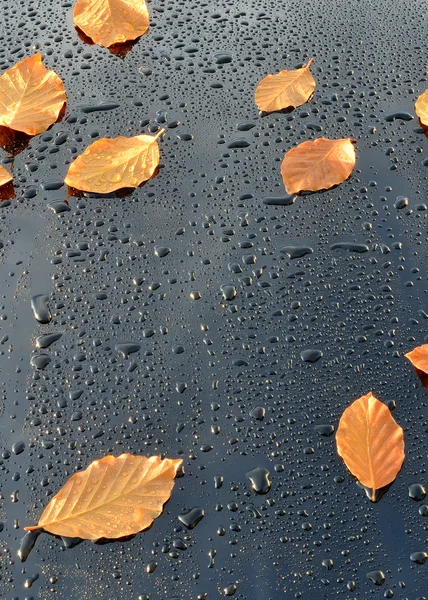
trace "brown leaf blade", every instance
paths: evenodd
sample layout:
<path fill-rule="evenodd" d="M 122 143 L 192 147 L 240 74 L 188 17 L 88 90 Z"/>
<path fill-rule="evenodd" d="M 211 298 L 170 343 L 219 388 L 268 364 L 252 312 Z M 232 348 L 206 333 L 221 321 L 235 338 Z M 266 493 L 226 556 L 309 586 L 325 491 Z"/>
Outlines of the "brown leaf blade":
<path fill-rule="evenodd" d="M 118 457 L 107 456 L 90 464 L 85 471 L 75 473 L 46 507 L 37 526 L 24 528 L 28 531 L 41 528 L 55 535 L 95 540 L 102 538 L 113 539 L 134 534 L 149 527 L 155 518 L 162 513 L 164 504 L 170 497 L 178 467 L 183 463 L 181 459 L 162 459 L 156 456 L 148 457 L 123 454 Z"/>
<path fill-rule="evenodd" d="M 10 172 L 1 165 L 0 166 L 0 187 L 8 183 L 13 180 L 13 177 Z"/>
<path fill-rule="evenodd" d="M 424 126 L 428 127 L 428 90 L 425 90 L 418 98 L 415 103 L 415 111 L 421 122 Z"/>
<path fill-rule="evenodd" d="M 105 47 L 135 39 L 145 33 L 148 29 L 150 21 L 148 9 L 145 0 L 77 0 L 73 11 L 74 24 L 96 43 Z"/>
<path fill-rule="evenodd" d="M 43 132 L 56 121 L 61 110 L 66 100 L 66 93 L 62 80 L 54 71 L 46 69 L 42 63 L 42 54 L 38 53 L 21 61 L 3 73 L 0 79 L 0 126 L 5 126 L 17 131 L 23 132 L 29 135 L 35 135 Z"/>
<path fill-rule="evenodd" d="M 404 461 L 404 437 L 402 428 L 397 424 L 391 414 L 390 410 L 370 393 L 354 401 L 344 412 L 340 420 L 336 438 L 337 450 L 351 473 L 366 487 L 372 490 L 372 501 L 376 500 L 376 490 L 380 489 L 394 481 Z"/>
<path fill-rule="evenodd" d="M 326 138 L 319 138 L 312 141 L 306 141 L 291 149 L 285 155 L 281 167 L 281 173 L 288 194 L 294 194 L 303 191 L 317 191 L 330 188 L 344 182 L 351 174 L 356 162 L 355 150 L 351 140 L 347 138 L 333 140 Z"/>
<path fill-rule="evenodd" d="M 158 165 L 160 156 L 157 138 L 163 133 L 163 129 L 154 136 L 142 135 L 133 137 L 101 138 L 92 144 L 79 156 L 71 164 L 64 181 L 71 187 L 88 192 L 104 194 L 112 192 L 125 187 L 136 187 L 145 181 L 151 178 Z"/>
<path fill-rule="evenodd" d="M 260 111 L 267 112 L 271 112 L 293 107 L 297 107 L 307 102 L 312 95 L 316 87 L 316 83 L 310 71 L 310 66 L 314 59 L 311 59 L 304 67 L 293 70 L 284 70 L 276 74 L 268 74 L 258 85 L 255 92 L 255 101 Z"/>

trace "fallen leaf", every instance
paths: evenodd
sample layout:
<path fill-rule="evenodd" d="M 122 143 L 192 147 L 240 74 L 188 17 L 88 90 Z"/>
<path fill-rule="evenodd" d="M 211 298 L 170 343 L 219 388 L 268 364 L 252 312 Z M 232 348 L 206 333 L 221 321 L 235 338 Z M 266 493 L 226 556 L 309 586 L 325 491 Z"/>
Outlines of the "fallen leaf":
<path fill-rule="evenodd" d="M 0 167 L 0 186 L 2 186 L 8 183 L 13 180 L 13 177 L 7 169 L 5 169 L 1 164 Z"/>
<path fill-rule="evenodd" d="M 395 480 L 404 460 L 404 441 L 403 430 L 395 421 L 387 407 L 370 393 L 354 401 L 345 411 L 340 419 L 336 439 L 338 453 L 342 458 L 350 471 L 359 481 L 363 485 L 371 490 L 371 500 L 376 502 L 376 491 L 386 486 Z"/>
<path fill-rule="evenodd" d="M 55 535 L 95 540 L 102 538 L 113 539 L 131 535 L 149 527 L 155 519 L 162 513 L 164 504 L 169 499 L 178 467 L 183 463 L 181 459 L 162 459 L 157 456 L 148 457 L 123 454 L 118 457 L 108 456 L 93 462 L 84 471 L 75 473 L 48 504 L 43 513 L 37 526 L 25 527 L 28 532 L 41 528 Z"/>
<path fill-rule="evenodd" d="M 71 163 L 68 172 L 64 181 L 70 186 L 80 190 L 102 194 L 109 193 L 124 187 L 136 187 L 151 177 L 159 163 L 159 150 L 157 139 L 165 130 L 161 130 L 155 136 L 141 135 L 129 138 L 125 137 L 111 138 L 102 138 L 96 141 Z"/>
<path fill-rule="evenodd" d="M 424 126 L 428 126 L 428 90 L 425 90 L 418 98 L 415 103 L 415 111 L 421 122 Z"/>
<path fill-rule="evenodd" d="M 291 107 L 297 107 L 305 103 L 312 95 L 315 89 L 316 83 L 310 71 L 310 66 L 314 59 L 311 59 L 304 67 L 290 71 L 284 70 L 276 74 L 269 74 L 259 83 L 255 93 L 255 101 L 260 111 L 267 112 L 276 111 Z"/>
<path fill-rule="evenodd" d="M 59 76 L 52 70 L 47 70 L 42 63 L 42 54 L 38 53 L 21 61 L 3 73 L 0 79 L 0 126 L 5 126 L 17 131 L 23 132 L 29 135 L 35 135 L 43 132 L 56 121 L 66 101 L 66 95 L 63 83 Z"/>
<path fill-rule="evenodd" d="M 96 43 L 105 47 L 135 39 L 145 33 L 148 29 L 150 21 L 148 9 L 145 0 L 77 0 L 73 11 L 74 24 Z"/>
<path fill-rule="evenodd" d="M 428 374 L 428 344 L 424 344 L 416 348 L 404 356 L 411 362 L 413 366 L 419 370 L 424 372 L 424 373 Z"/>
<path fill-rule="evenodd" d="M 332 140 L 325 138 L 319 138 L 312 141 L 306 141 L 293 148 L 286 153 L 281 166 L 281 173 L 288 194 L 295 194 L 301 191 L 317 191 L 330 188 L 345 181 L 351 174 L 356 162 L 355 150 L 352 141 L 348 138 Z"/>
<path fill-rule="evenodd" d="M 424 344 L 416 348 L 410 352 L 404 355 L 412 364 L 415 370 L 423 385 L 428 389 L 428 344 Z"/>

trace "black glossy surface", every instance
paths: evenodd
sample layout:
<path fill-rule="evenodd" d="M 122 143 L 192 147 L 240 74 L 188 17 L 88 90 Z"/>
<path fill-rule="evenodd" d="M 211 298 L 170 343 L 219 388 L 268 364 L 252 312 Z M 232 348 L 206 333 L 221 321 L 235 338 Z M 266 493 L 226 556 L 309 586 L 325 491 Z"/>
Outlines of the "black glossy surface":
<path fill-rule="evenodd" d="M 72 26 L 72 2 L 47 0 L 42 3 L 2 2 L 0 66 L 3 70 L 37 49 L 65 81 L 68 98 L 66 117 L 44 134 L 20 143 L 13 165 L 15 196 L 0 207 L 2 300 L 0 312 L 1 424 L 2 559 L 1 598 L 84 600 L 160 600 L 232 597 L 248 600 L 421 598 L 428 595 L 427 564 L 423 565 L 427 544 L 426 500 L 409 497 L 409 485 L 427 486 L 427 392 L 402 354 L 427 339 L 427 140 L 414 117 L 413 102 L 426 87 L 426 8 L 423 3 L 349 0 L 304 2 L 150 2 L 151 31 L 120 56 L 81 40 Z M 165 511 L 149 530 L 127 541 L 99 545 L 41 535 L 24 564 L 17 557 L 26 524 L 34 524 L 50 498 L 73 472 L 105 454 L 126 452 L 183 457 L 185 476 L 178 479 Z M 333 428 L 349 402 L 370 390 L 389 405 L 395 400 L 394 417 L 405 429 L 407 459 L 396 481 L 378 503 L 372 505 L 336 455 Z M 106 197 L 70 197 L 62 182 L 70 161 L 97 137 L 151 132 L 166 122 L 167 130 L 161 141 L 161 167 L 157 177 L 132 193 Z M 284 153 L 296 143 L 323 135 L 357 140 L 358 166 L 350 180 L 332 191 L 293 198 L 286 196 L 279 169 Z M 252 94 L 264 74 L 301 65 L 314 56 L 315 100 L 290 113 L 259 117 Z M 53 320 L 40 325 L 33 316 L 31 297 L 45 295 Z M 246 474 L 256 469 L 269 471 L 270 491 L 257 495 Z M 190 530 L 177 518 L 192 509 L 204 510 L 204 518 Z M 38 335 L 63 334 L 42 352 L 35 347 Z M 286 247 L 313 249 L 292 258 Z M 14 148 L 10 143 L 1 156 L 10 156 Z"/>

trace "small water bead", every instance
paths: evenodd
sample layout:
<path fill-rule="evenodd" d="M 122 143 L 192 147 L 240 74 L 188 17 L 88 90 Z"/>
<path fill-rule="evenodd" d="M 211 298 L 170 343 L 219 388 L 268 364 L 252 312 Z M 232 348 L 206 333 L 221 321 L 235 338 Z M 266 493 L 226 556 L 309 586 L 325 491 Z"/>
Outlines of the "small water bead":
<path fill-rule="evenodd" d="M 31 307 L 33 311 L 34 316 L 37 321 L 42 324 L 48 324 L 52 319 L 52 315 L 49 308 L 48 303 L 48 295 L 39 294 L 32 297 L 31 302 Z"/>
<path fill-rule="evenodd" d="M 353 242 L 347 242 L 339 242 L 331 245 L 330 248 L 333 250 L 338 249 L 342 249 L 346 250 L 350 252 L 360 253 L 364 253 L 369 251 L 369 246 L 365 244 L 361 244 Z"/>
<path fill-rule="evenodd" d="M 378 570 L 375 570 L 368 573 L 367 574 L 367 578 L 371 580 L 375 585 L 380 586 L 385 582 L 385 575 L 382 571 Z"/>
<path fill-rule="evenodd" d="M 422 484 L 418 483 L 414 483 L 410 485 L 408 489 L 409 497 L 416 501 L 420 501 L 424 499 L 426 495 L 426 490 L 424 486 Z"/>
<path fill-rule="evenodd" d="M 315 251 L 311 247 L 302 245 L 288 245 L 280 248 L 280 252 L 288 255 L 290 259 L 294 259 L 301 258 L 309 254 L 311 254 Z"/>
<path fill-rule="evenodd" d="M 414 116 L 409 113 L 405 111 L 397 111 L 386 116 L 385 119 L 386 122 L 392 122 L 396 120 L 410 121 L 414 119 Z"/>
<path fill-rule="evenodd" d="M 237 590 L 237 586 L 234 584 L 230 584 L 224 588 L 223 592 L 225 596 L 233 596 Z"/>
<path fill-rule="evenodd" d="M 21 441 L 17 442 L 12 445 L 12 450 L 13 454 L 18 455 L 25 451 L 25 443 Z"/>
<path fill-rule="evenodd" d="M 124 357 L 122 358 L 126 358 L 131 354 L 139 352 L 141 345 L 133 342 L 129 342 L 125 343 L 120 343 L 115 345 L 116 351 L 117 351 Z"/>
<path fill-rule="evenodd" d="M 424 565 L 428 558 L 428 553 L 424 551 L 419 551 L 421 552 L 413 552 L 410 556 L 410 560 L 413 562 L 417 564 Z"/>
<path fill-rule="evenodd" d="M 21 562 L 25 562 L 29 555 L 37 540 L 37 539 L 41 532 L 41 528 L 40 530 L 36 530 L 28 532 L 25 534 L 21 541 L 19 549 L 17 554 Z"/>
<path fill-rule="evenodd" d="M 394 207 L 399 210 L 403 209 L 408 206 L 408 204 L 409 202 L 407 197 L 402 196 L 398 196 L 395 202 L 394 203 Z"/>
<path fill-rule="evenodd" d="M 261 406 L 257 406 L 250 411 L 250 415 L 253 419 L 261 421 L 265 418 L 266 410 L 265 408 Z"/>
<path fill-rule="evenodd" d="M 225 284 L 220 287 L 223 297 L 224 301 L 231 301 L 235 299 L 237 295 L 238 292 L 235 286 L 231 284 Z"/>
<path fill-rule="evenodd" d="M 227 146 L 228 149 L 238 149 L 236 148 L 242 149 L 246 148 L 250 146 L 250 142 L 247 139 L 243 138 L 235 138 L 228 143 Z"/>
<path fill-rule="evenodd" d="M 319 435 L 326 437 L 327 437 L 331 436 L 334 432 L 335 428 L 334 425 L 328 424 L 324 424 L 326 425 L 317 425 L 316 424 L 315 429 Z"/>
<path fill-rule="evenodd" d="M 227 64 L 231 63 L 233 60 L 233 56 L 230 52 L 226 51 L 220 51 L 215 54 L 215 62 L 220 65 Z"/>
<path fill-rule="evenodd" d="M 162 258 L 166 257 L 171 251 L 171 248 L 169 248 L 165 246 L 155 246 L 154 251 L 155 256 Z"/>
<path fill-rule="evenodd" d="M 205 513 L 204 509 L 199 507 L 195 507 L 190 509 L 186 512 L 179 515 L 178 517 L 179 521 L 189 529 L 193 529 L 202 519 Z"/>
<path fill-rule="evenodd" d="M 321 359 L 323 355 L 323 352 L 319 350 L 315 349 L 308 349 L 300 352 L 300 356 L 303 361 L 306 362 L 310 363 L 314 363 Z"/>
<path fill-rule="evenodd" d="M 260 467 L 256 467 L 256 468 L 246 473 L 246 477 L 250 480 L 253 490 L 258 494 L 265 494 L 269 492 L 271 486 L 271 482 L 269 479 L 269 472 L 267 469 Z"/>
<path fill-rule="evenodd" d="M 36 354 L 38 355 L 33 355 L 30 360 L 30 362 L 31 366 L 38 370 L 44 370 L 46 367 L 51 361 L 52 360 L 50 356 L 45 354 Z"/>
<path fill-rule="evenodd" d="M 146 565 L 146 572 L 150 574 L 154 573 L 158 565 L 158 563 L 154 561 L 152 561 Z"/>
<path fill-rule="evenodd" d="M 267 196 L 262 199 L 264 205 L 269 206 L 290 206 L 296 202 L 297 196 L 293 195 L 286 195 L 281 196 Z"/>

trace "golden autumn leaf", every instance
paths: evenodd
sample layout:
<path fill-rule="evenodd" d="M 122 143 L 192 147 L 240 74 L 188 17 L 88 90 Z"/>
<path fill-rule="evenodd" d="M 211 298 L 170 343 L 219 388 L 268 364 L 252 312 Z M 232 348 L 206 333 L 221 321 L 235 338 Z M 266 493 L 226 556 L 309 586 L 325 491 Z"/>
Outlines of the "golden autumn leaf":
<path fill-rule="evenodd" d="M 72 162 L 64 181 L 71 187 L 84 191 L 105 194 L 126 187 L 136 187 L 151 177 L 159 164 L 159 150 L 157 139 L 165 130 L 161 130 L 155 136 L 141 135 L 129 138 L 125 137 L 111 138 L 102 138 L 94 142 L 79 156 Z"/>
<path fill-rule="evenodd" d="M 137 38 L 148 30 L 150 19 L 147 5 L 145 0 L 77 0 L 73 11 L 74 24 L 96 43 L 105 47 L 109 47 L 114 44 L 121 43 Z"/>
<path fill-rule="evenodd" d="M 0 126 L 5 126 L 17 131 L 23 132 L 29 135 L 35 135 L 43 132 L 56 121 L 66 101 L 66 93 L 62 80 L 54 71 L 46 69 L 42 63 L 42 54 L 38 53 L 21 61 L 3 73 L 0 79 Z"/>
<path fill-rule="evenodd" d="M 412 364 L 415 368 L 428 374 L 428 344 L 424 344 L 416 348 L 410 352 L 404 355 Z"/>
<path fill-rule="evenodd" d="M 374 397 L 371 392 L 354 401 L 345 411 L 340 419 L 336 439 L 338 453 L 342 458 L 350 471 L 359 481 L 362 485 L 371 490 L 371 500 L 376 502 L 376 491 L 386 486 L 395 480 L 404 460 L 404 437 L 402 428 L 397 424 L 387 406 Z"/>
<path fill-rule="evenodd" d="M 291 107 L 297 107 L 307 102 L 312 95 L 315 89 L 316 83 L 310 71 L 310 66 L 314 59 L 311 59 L 304 67 L 290 71 L 284 70 L 276 74 L 269 74 L 259 83 L 255 93 L 255 101 L 260 111 L 267 112 L 276 111 Z"/>
<path fill-rule="evenodd" d="M 423 385 L 428 388 L 428 344 L 424 344 L 416 348 L 410 352 L 404 355 L 412 364 L 417 374 L 421 380 Z"/>
<path fill-rule="evenodd" d="M 415 103 L 415 111 L 421 122 L 424 126 L 428 127 L 428 90 L 425 90 L 418 98 Z"/>
<path fill-rule="evenodd" d="M 355 150 L 352 141 L 348 138 L 332 140 L 325 138 L 319 138 L 312 141 L 306 141 L 291 149 L 285 155 L 281 167 L 281 173 L 288 194 L 294 194 L 303 191 L 317 191 L 330 188 L 345 181 L 351 174 L 356 162 Z"/>
<path fill-rule="evenodd" d="M 37 526 L 25 527 L 28 532 L 41 528 L 55 535 L 95 540 L 102 538 L 113 539 L 131 535 L 149 527 L 155 519 L 162 513 L 164 504 L 170 497 L 178 467 L 183 463 L 181 459 L 163 459 L 156 456 L 148 457 L 123 454 L 118 457 L 108 456 L 93 462 L 83 471 L 74 474 L 48 504 L 41 517 Z"/>
<path fill-rule="evenodd" d="M 0 167 L 0 186 L 2 186 L 8 183 L 13 180 L 13 177 L 7 169 L 5 169 L 1 164 Z"/>

